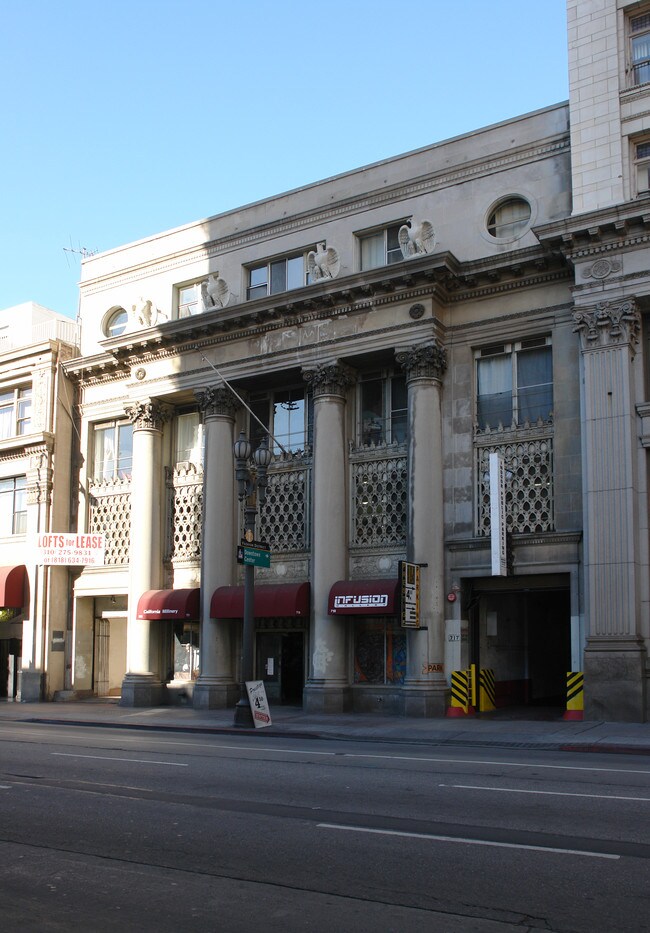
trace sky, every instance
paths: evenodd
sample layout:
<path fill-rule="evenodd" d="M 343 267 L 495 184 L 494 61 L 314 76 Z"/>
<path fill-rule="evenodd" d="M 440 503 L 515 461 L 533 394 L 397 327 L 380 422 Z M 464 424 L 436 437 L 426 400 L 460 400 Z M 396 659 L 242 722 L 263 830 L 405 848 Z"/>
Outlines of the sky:
<path fill-rule="evenodd" d="M 81 255 L 105 250 L 568 99 L 565 0 L 311 0 L 85 0 L 0 0 L 0 215 L 0 309 L 31 300 L 73 318 L 77 314 Z"/>

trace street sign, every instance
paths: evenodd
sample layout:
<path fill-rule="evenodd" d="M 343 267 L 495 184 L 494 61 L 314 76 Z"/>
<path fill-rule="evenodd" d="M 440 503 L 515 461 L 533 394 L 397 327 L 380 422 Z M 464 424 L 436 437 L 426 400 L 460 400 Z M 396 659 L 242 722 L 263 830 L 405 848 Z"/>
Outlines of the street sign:
<path fill-rule="evenodd" d="M 240 539 L 240 543 L 242 547 L 248 547 L 261 550 L 270 550 L 270 546 L 268 542 L 265 542 L 254 540 L 252 536 L 249 540 L 245 538 Z"/>
<path fill-rule="evenodd" d="M 265 568 L 270 568 L 271 562 L 271 555 L 269 550 L 265 550 L 248 546 L 239 546 L 237 549 L 237 563 L 251 566 Z"/>

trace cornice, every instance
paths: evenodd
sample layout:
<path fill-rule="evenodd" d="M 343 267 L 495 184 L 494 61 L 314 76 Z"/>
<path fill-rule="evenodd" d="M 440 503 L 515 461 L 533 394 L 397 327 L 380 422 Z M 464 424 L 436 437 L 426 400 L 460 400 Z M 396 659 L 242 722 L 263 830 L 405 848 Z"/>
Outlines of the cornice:
<path fill-rule="evenodd" d="M 531 247 L 461 264 L 450 252 L 428 255 L 406 262 L 277 295 L 260 298 L 177 321 L 164 322 L 157 326 L 104 341 L 105 353 L 72 360 L 64 364 L 67 375 L 90 384 L 103 383 L 130 378 L 133 367 L 176 356 L 180 353 L 204 350 L 295 326 L 299 327 L 341 316 L 363 313 L 389 305 L 411 303 L 430 298 L 441 305 L 451 305 L 569 279 L 572 271 L 562 256 L 550 256 L 538 247 Z M 408 326 L 406 322 L 399 325 L 399 330 Z"/>
<path fill-rule="evenodd" d="M 556 222 L 535 227 L 534 232 L 545 248 L 559 251 L 573 262 L 618 249 L 628 249 L 644 245 L 650 241 L 650 197 L 648 197 L 562 219 Z"/>
<path fill-rule="evenodd" d="M 141 262 L 118 274 L 111 272 L 88 279 L 81 283 L 81 293 L 91 295 L 109 288 L 124 286 L 151 275 L 152 268 L 159 274 L 205 259 L 209 259 L 225 253 L 301 230 L 316 228 L 339 218 L 365 212 L 395 202 L 400 202 L 487 176 L 522 163 L 536 161 L 569 149 L 569 139 L 565 133 L 532 147 L 525 147 L 499 154 L 491 159 L 477 159 L 452 170 L 434 172 L 369 192 L 364 195 L 341 200 L 336 204 L 319 209 L 296 213 L 288 217 L 257 225 L 240 233 L 227 235 L 174 252 L 173 256 Z M 217 219 L 212 218 L 199 225 L 204 227 Z M 313 243 L 319 238 L 317 234 L 309 242 Z"/>

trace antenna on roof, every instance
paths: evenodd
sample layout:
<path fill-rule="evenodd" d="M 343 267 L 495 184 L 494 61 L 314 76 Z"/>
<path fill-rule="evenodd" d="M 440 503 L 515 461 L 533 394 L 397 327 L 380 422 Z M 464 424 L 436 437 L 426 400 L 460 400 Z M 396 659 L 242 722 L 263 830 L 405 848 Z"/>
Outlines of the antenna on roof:
<path fill-rule="evenodd" d="M 70 242 L 70 247 L 63 247 L 63 251 L 67 254 L 66 258 L 69 258 L 68 254 L 75 254 L 81 256 L 82 260 L 94 255 L 100 251 L 96 249 L 90 250 L 85 247 L 81 246 L 74 248 Z"/>

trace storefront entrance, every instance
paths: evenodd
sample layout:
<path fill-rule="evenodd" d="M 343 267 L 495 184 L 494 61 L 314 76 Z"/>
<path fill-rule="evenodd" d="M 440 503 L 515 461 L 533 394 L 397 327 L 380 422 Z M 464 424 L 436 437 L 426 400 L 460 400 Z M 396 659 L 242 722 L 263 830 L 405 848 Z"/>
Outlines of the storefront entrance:
<path fill-rule="evenodd" d="M 263 680 L 269 702 L 291 705 L 301 705 L 304 682 L 304 631 L 265 632 L 257 632 L 256 641 L 256 678 Z"/>
<path fill-rule="evenodd" d="M 522 586 L 508 590 L 503 583 L 487 590 L 476 580 L 470 615 L 470 659 L 480 668 L 492 669 L 496 679 L 496 707 L 516 706 L 563 707 L 566 702 L 566 674 L 571 668 L 571 611 L 569 586 L 557 586 L 557 581 L 548 580 L 548 585 L 537 588 Z"/>

